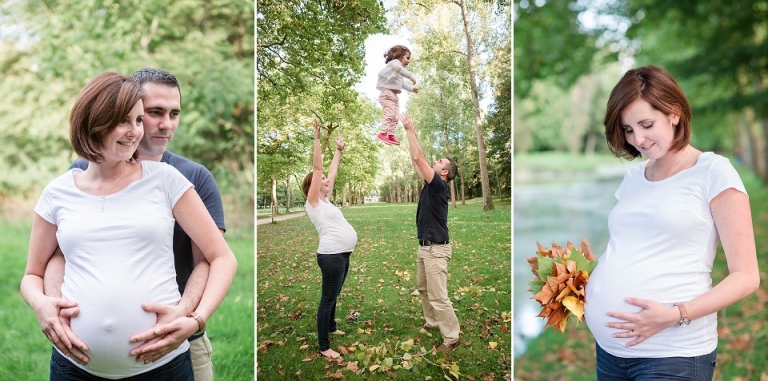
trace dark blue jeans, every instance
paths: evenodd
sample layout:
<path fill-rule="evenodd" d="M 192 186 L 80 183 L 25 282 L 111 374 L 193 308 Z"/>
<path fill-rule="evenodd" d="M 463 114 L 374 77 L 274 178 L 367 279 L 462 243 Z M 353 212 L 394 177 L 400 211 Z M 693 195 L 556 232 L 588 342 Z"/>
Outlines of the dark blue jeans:
<path fill-rule="evenodd" d="M 596 344 L 596 359 L 597 381 L 662 381 L 675 380 L 698 381 L 711 381 L 716 363 L 716 349 L 709 354 L 695 357 L 640 358 L 623 358 L 614 356 L 603 350 L 600 346 Z"/>
<path fill-rule="evenodd" d="M 317 262 L 322 274 L 322 294 L 318 308 L 317 315 L 317 321 L 318 339 L 320 351 L 324 351 L 330 349 L 329 333 L 337 330 L 335 319 L 336 306 L 336 302 L 346 278 L 349 267 L 349 258 L 351 253 L 341 253 L 339 254 L 317 254 Z"/>
<path fill-rule="evenodd" d="M 186 351 L 166 364 L 157 368 L 141 374 L 122 379 L 128 381 L 194 381 L 194 375 L 191 360 L 190 352 Z M 108 379 L 93 375 L 83 370 L 58 352 L 57 350 L 53 349 L 50 368 L 50 381 L 111 381 Z"/>

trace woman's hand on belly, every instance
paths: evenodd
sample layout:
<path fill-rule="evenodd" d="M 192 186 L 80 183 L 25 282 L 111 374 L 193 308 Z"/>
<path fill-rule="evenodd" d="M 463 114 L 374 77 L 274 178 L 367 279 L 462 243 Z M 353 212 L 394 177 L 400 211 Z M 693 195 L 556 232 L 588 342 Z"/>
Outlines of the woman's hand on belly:
<path fill-rule="evenodd" d="M 89 360 L 88 356 L 83 352 L 88 350 L 87 346 L 72 330 L 70 324 L 70 318 L 75 316 L 80 312 L 76 302 L 62 298 L 45 296 L 32 306 L 35 312 L 40 326 L 47 339 L 65 355 L 70 358 L 83 365 L 87 364 Z"/>
<path fill-rule="evenodd" d="M 635 338 L 625 345 L 629 347 L 636 345 L 667 328 L 674 326 L 679 320 L 679 310 L 675 307 L 669 307 L 651 300 L 636 298 L 632 297 L 628 297 L 624 300 L 629 304 L 643 308 L 640 312 L 634 313 L 609 311 L 607 315 L 623 321 L 624 322 L 609 322 L 606 326 L 620 330 L 612 335 L 617 338 Z"/>
<path fill-rule="evenodd" d="M 196 320 L 189 318 L 183 308 L 178 306 L 147 302 L 142 304 L 142 307 L 145 311 L 157 314 L 157 323 L 152 327 L 130 338 L 131 343 L 143 342 L 141 345 L 131 350 L 130 355 L 137 356 L 137 361 L 143 361 L 145 364 L 156 361 L 177 348 L 186 340 L 196 332 L 198 328 L 198 324 Z"/>

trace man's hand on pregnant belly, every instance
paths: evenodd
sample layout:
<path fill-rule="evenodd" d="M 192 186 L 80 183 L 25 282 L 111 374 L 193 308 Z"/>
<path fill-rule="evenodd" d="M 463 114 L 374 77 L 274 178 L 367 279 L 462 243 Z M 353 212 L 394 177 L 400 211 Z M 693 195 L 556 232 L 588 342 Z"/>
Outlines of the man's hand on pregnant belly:
<path fill-rule="evenodd" d="M 79 313 L 79 309 L 75 307 L 73 308 L 65 308 L 60 310 L 60 319 L 66 335 L 66 339 L 72 344 L 70 346 L 66 346 L 63 338 L 56 346 L 66 355 L 82 365 L 87 365 L 90 359 L 85 353 L 88 349 L 88 346 L 72 331 L 70 324 L 70 319 Z"/>
<path fill-rule="evenodd" d="M 628 297 L 624 300 L 629 304 L 636 306 L 641 307 L 641 311 L 634 313 L 610 311 L 607 315 L 617 319 L 623 320 L 623 322 L 608 322 L 607 326 L 619 330 L 612 336 L 618 338 L 635 338 L 626 344 L 627 348 L 636 345 L 644 341 L 648 338 L 667 328 L 674 326 L 678 322 L 679 314 L 677 307 L 671 307 L 649 300 L 631 297 Z"/>
<path fill-rule="evenodd" d="M 193 319 L 188 318 L 186 312 L 181 307 L 148 302 L 141 305 L 146 312 L 156 313 L 158 317 L 157 322 L 154 326 L 130 338 L 131 343 L 145 342 L 139 346 L 130 351 L 130 355 L 137 356 L 137 361 L 148 363 L 156 361 L 177 348 L 186 340 L 196 332 L 198 328 L 197 322 Z"/>

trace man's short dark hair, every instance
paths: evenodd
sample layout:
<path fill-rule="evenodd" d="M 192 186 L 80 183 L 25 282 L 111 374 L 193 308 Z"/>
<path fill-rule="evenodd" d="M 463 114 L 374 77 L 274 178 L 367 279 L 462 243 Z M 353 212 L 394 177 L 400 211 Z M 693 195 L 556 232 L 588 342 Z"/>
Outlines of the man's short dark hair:
<path fill-rule="evenodd" d="M 181 98 L 181 92 L 180 85 L 176 77 L 168 71 L 157 68 L 145 68 L 135 72 L 130 77 L 141 87 L 148 83 L 153 84 L 158 84 L 177 88 Z"/>
<path fill-rule="evenodd" d="M 443 169 L 448 171 L 447 178 L 447 182 L 449 182 L 455 178 L 458 170 L 457 166 L 452 158 L 448 157 L 445 158 L 449 161 L 449 164 L 445 165 Z"/>

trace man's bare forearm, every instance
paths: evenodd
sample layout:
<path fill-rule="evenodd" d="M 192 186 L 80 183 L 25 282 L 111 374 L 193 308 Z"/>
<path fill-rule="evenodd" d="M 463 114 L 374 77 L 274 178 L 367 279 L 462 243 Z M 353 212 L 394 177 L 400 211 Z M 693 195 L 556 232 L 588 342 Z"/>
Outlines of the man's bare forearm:
<path fill-rule="evenodd" d="M 193 241 L 192 244 L 193 257 L 197 262 L 187 282 L 179 304 L 184 309 L 184 313 L 188 314 L 195 310 L 202 298 L 209 274 L 210 269 L 210 265 L 204 258 L 198 246 Z"/>
<path fill-rule="evenodd" d="M 58 246 L 46 266 L 43 283 L 44 289 L 44 293 L 46 296 L 61 297 L 61 287 L 64 281 L 64 277 L 65 259 L 61 250 Z"/>

